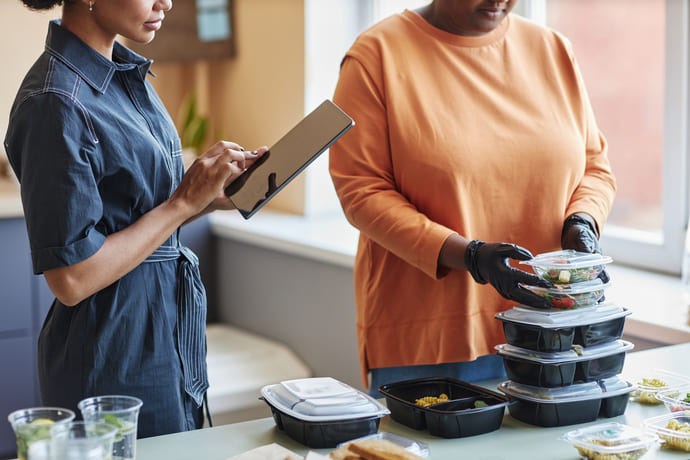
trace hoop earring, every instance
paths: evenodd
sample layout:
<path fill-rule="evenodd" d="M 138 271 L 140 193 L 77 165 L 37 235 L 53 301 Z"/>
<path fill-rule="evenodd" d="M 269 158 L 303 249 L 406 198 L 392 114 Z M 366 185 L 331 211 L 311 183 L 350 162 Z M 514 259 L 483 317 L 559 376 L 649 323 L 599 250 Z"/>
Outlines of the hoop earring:
<path fill-rule="evenodd" d="M 93 4 L 92 0 L 90 0 L 89 3 L 89 10 L 90 12 L 93 11 Z"/>

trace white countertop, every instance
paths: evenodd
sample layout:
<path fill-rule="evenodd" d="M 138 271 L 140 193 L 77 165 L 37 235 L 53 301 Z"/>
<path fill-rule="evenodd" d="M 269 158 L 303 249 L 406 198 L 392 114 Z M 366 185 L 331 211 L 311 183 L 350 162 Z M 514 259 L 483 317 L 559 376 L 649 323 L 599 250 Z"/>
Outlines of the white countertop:
<path fill-rule="evenodd" d="M 387 431 L 426 443 L 430 449 L 430 458 L 434 460 L 455 460 L 459 458 L 466 460 L 569 460 L 578 458 L 576 450 L 569 444 L 559 439 L 565 433 L 576 428 L 615 421 L 621 423 L 640 427 L 644 419 L 669 412 L 664 405 L 646 406 L 631 401 L 623 415 L 612 418 L 600 418 L 593 422 L 583 424 L 548 428 L 530 425 L 516 420 L 506 410 L 502 425 L 498 430 L 477 436 L 451 439 L 438 438 L 429 434 L 426 430 L 418 431 L 397 423 L 387 416 L 381 420 L 379 431 Z M 137 441 L 137 460 L 186 460 L 191 459 L 222 460 L 262 445 L 277 443 L 300 455 L 305 455 L 310 449 L 292 439 L 276 427 L 273 418 L 265 418 L 256 420 L 189 432 L 143 439 Z M 690 375 L 690 343 L 632 353 L 627 355 L 623 374 L 638 375 L 652 369 L 661 368 L 685 375 Z M 688 453 L 676 451 L 658 450 L 650 459 L 688 459 Z M 486 388 L 495 390 L 497 381 L 482 382 Z M 317 449 L 318 453 L 327 454 L 331 449 Z"/>

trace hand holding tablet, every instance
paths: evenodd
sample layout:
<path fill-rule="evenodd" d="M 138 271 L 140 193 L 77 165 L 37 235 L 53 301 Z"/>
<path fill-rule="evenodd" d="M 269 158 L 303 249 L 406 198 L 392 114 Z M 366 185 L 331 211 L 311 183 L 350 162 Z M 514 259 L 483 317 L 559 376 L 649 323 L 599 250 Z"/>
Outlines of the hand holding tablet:
<path fill-rule="evenodd" d="M 225 189 L 225 193 L 245 219 L 252 216 L 332 144 L 354 125 L 354 121 L 331 101 L 325 100 L 279 140 L 241 175 Z"/>

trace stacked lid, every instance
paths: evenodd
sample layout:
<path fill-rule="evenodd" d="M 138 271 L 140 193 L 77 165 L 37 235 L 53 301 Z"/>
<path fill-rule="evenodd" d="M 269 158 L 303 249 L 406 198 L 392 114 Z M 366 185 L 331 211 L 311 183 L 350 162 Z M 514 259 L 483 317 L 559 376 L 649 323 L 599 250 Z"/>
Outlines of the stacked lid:
<path fill-rule="evenodd" d="M 603 301 L 604 293 L 610 282 L 602 282 L 598 276 L 611 261 L 610 257 L 567 250 L 543 254 L 523 263 L 530 264 L 537 275 L 552 282 L 553 288 L 527 287 L 552 303 L 553 309 L 545 310 L 521 305 L 495 315 L 502 322 L 507 343 L 495 347 L 502 359 L 509 380 L 500 384 L 498 388 L 516 402 L 508 407 L 512 416 L 528 423 L 544 426 L 557 426 L 594 421 L 598 416 L 611 417 L 622 415 L 635 385 L 620 378 L 626 354 L 634 345 L 621 339 L 625 318 L 631 313 L 628 309 Z"/>

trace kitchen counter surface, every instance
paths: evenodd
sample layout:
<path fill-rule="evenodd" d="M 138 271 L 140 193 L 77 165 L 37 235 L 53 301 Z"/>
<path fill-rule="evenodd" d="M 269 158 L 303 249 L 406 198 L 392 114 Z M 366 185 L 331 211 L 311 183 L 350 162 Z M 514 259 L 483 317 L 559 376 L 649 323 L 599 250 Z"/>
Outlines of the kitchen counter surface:
<path fill-rule="evenodd" d="M 450 439 L 437 438 L 424 431 L 416 431 L 394 421 L 387 416 L 382 419 L 379 430 L 395 433 L 426 443 L 430 449 L 430 458 L 434 460 L 448 460 L 462 458 L 466 460 L 505 460 L 509 459 L 550 460 L 569 460 L 579 458 L 576 450 L 570 444 L 558 439 L 566 432 L 581 427 L 614 421 L 640 427 L 644 419 L 669 412 L 664 405 L 643 406 L 631 400 L 624 415 L 610 419 L 602 418 L 586 424 L 547 428 L 529 425 L 512 418 L 506 411 L 501 428 L 493 432 L 473 437 Z M 246 422 L 138 440 L 136 460 L 186 460 L 190 459 L 223 460 L 262 445 L 277 443 L 301 455 L 306 455 L 309 449 L 293 440 L 277 428 L 272 418 L 265 418 Z M 654 369 L 663 369 L 690 376 L 690 343 L 629 353 L 626 357 L 623 375 L 636 375 Z M 660 449 L 644 458 L 686 460 L 690 455 L 686 452 Z M 480 383 L 489 389 L 496 389 L 497 380 Z M 332 449 L 320 449 L 316 452 L 325 454 Z"/>

